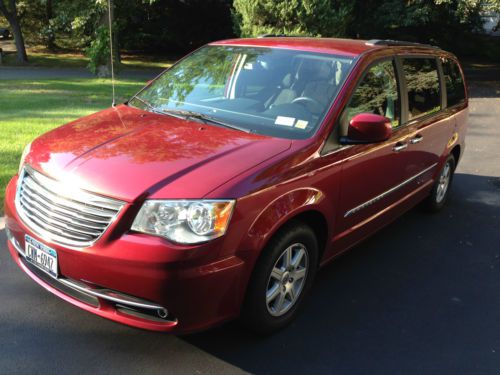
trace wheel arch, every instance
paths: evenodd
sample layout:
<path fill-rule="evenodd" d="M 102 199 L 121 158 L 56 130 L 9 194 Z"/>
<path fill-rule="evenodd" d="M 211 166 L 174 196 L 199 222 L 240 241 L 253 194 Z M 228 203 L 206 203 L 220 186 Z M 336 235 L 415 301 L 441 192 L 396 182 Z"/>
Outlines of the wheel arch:
<path fill-rule="evenodd" d="M 454 146 L 451 151 L 450 154 L 454 156 L 455 160 L 455 168 L 458 164 L 459 160 L 461 156 L 461 146 L 458 144 Z"/>
<path fill-rule="evenodd" d="M 304 188 L 293 191 L 281 196 L 272 202 L 264 209 L 251 226 L 249 233 L 254 239 L 258 239 L 258 247 L 262 249 L 260 257 L 269 242 L 279 231 L 294 222 L 300 222 L 310 227 L 315 234 L 318 241 L 318 262 L 320 262 L 325 252 L 327 245 L 330 231 L 330 227 L 327 219 L 328 215 L 325 208 L 324 194 L 317 189 L 309 188 Z"/>

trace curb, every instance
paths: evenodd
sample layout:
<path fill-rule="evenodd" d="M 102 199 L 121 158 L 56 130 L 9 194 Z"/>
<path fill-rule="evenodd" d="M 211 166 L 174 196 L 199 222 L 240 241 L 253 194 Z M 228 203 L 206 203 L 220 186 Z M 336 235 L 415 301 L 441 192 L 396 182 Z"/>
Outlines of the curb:
<path fill-rule="evenodd" d="M 0 230 L 3 230 L 5 227 L 5 217 L 0 217 Z"/>

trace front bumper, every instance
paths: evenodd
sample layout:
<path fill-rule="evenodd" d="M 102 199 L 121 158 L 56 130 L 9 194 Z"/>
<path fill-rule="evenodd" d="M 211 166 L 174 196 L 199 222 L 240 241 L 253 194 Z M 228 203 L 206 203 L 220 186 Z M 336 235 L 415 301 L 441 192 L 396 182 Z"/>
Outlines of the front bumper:
<path fill-rule="evenodd" d="M 187 247 L 170 244 L 161 238 L 139 234 L 132 234 L 120 227 L 120 216 L 94 246 L 82 249 L 70 249 L 46 241 L 30 231 L 17 215 L 14 202 L 17 177 L 14 177 L 7 186 L 5 203 L 6 225 L 8 236 L 8 247 L 13 258 L 23 271 L 44 288 L 76 306 L 108 319 L 132 326 L 150 330 L 183 333 L 204 329 L 237 316 L 239 312 L 245 282 L 244 261 L 236 256 L 226 256 L 219 260 L 217 256 L 222 239 L 206 244 Z M 24 257 L 24 239 L 26 234 L 54 249 L 58 252 L 59 278 L 55 279 L 34 267 Z"/>

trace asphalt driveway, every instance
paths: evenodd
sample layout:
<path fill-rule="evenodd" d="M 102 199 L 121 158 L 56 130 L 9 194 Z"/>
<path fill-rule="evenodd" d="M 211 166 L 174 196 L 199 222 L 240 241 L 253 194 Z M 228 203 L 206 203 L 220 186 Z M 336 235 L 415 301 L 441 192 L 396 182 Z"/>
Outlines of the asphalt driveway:
<path fill-rule="evenodd" d="M 466 152 L 456 174 L 451 202 L 440 214 L 432 215 L 413 210 L 320 272 L 311 296 L 299 319 L 285 331 L 266 339 L 251 336 L 234 322 L 204 333 L 183 337 L 147 332 L 122 326 L 82 311 L 58 299 L 30 280 L 11 260 L 4 245 L 5 233 L 0 230 L 0 373 L 157 373 L 216 374 L 246 372 L 256 373 L 413 374 L 453 374 L 457 373 L 498 374 L 500 367 L 500 126 L 500 100 L 496 91 L 487 88 L 479 91 L 471 101 L 470 125 Z"/>

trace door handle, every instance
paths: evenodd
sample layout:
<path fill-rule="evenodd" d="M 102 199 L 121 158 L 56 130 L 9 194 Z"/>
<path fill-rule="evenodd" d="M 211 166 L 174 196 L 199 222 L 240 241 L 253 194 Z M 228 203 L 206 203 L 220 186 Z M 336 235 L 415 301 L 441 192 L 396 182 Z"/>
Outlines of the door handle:
<path fill-rule="evenodd" d="M 416 144 L 422 141 L 423 140 L 423 136 L 419 134 L 418 134 L 413 138 L 409 140 L 410 144 Z"/>
<path fill-rule="evenodd" d="M 399 142 L 393 147 L 393 151 L 395 152 L 399 152 L 403 150 L 408 147 L 408 145 L 407 143 Z"/>

